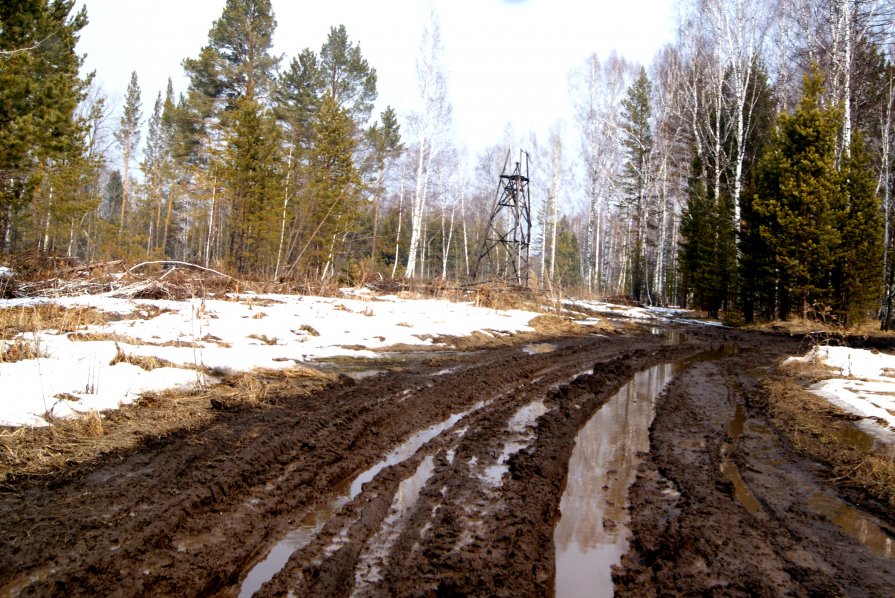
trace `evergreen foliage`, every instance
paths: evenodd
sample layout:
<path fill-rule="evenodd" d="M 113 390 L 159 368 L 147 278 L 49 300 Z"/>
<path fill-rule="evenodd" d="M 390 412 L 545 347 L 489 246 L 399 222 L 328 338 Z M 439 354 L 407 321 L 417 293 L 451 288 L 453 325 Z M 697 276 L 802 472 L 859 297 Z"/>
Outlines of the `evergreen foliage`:
<path fill-rule="evenodd" d="M 816 68 L 805 77 L 803 97 L 792 114 L 781 114 L 768 151 L 760 162 L 757 171 L 754 197 L 751 206 L 752 228 L 759 231 L 763 245 L 748 246 L 749 251 L 766 250 L 773 266 L 763 283 L 776 289 L 776 315 L 785 320 L 795 308 L 804 319 L 810 316 L 822 318 L 834 313 L 846 324 L 866 315 L 869 305 L 878 296 L 880 280 L 878 265 L 880 250 L 879 200 L 876 196 L 866 156 L 859 135 L 852 146 L 853 155 L 840 165 L 837 159 L 837 137 L 841 121 L 838 107 L 821 107 L 820 96 L 823 86 L 823 77 Z M 766 256 L 752 254 L 753 260 L 760 261 Z"/>
<path fill-rule="evenodd" d="M 707 191 L 704 181 L 704 171 L 702 162 L 697 155 L 694 159 L 689 185 L 687 204 L 681 216 L 681 232 L 683 239 L 681 245 L 680 266 L 685 278 L 685 295 L 691 295 L 694 306 L 709 313 L 710 317 L 717 317 L 729 298 L 732 283 L 735 275 L 734 231 L 730 198 L 726 193 L 716 197 Z"/>
<path fill-rule="evenodd" d="M 652 149 L 650 94 L 650 84 L 645 68 L 641 67 L 638 77 L 627 91 L 627 96 L 622 102 L 622 145 L 625 156 L 623 187 L 626 193 L 625 208 L 628 212 L 628 253 L 625 257 L 631 274 L 626 289 L 632 297 L 639 301 L 645 299 L 649 293 L 646 268 L 646 251 L 649 201 L 650 156 Z"/>
<path fill-rule="evenodd" d="M 75 0 L 13 0 L 0 3 L 0 88 L 0 251 L 7 249 L 12 239 L 9 227 L 32 199 L 42 173 L 59 168 L 67 155 L 71 156 L 75 146 L 83 142 L 83 124 L 75 115 L 77 106 L 83 97 L 87 82 L 79 78 L 79 70 L 82 60 L 74 51 L 78 33 L 87 23 L 86 9 L 71 15 Z"/>

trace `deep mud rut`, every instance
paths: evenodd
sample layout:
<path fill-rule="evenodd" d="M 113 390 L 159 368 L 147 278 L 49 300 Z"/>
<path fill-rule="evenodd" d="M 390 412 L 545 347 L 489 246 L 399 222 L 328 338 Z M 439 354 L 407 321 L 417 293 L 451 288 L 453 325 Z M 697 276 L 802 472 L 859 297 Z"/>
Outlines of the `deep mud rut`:
<path fill-rule="evenodd" d="M 545 345 L 487 350 L 450 357 L 413 357 L 387 373 L 354 380 L 345 377 L 312 397 L 276 397 L 265 407 L 224 413 L 199 430 L 181 432 L 46 480 L 18 480 L 0 491 L 0 595 L 292 595 L 296 596 L 553 595 L 556 587 L 555 530 L 576 434 L 635 373 L 660 364 L 673 364 L 673 377 L 656 403 L 656 417 L 630 494 L 631 549 L 613 573 L 616 593 L 632 595 L 895 595 L 895 560 L 844 531 L 816 505 L 838 506 L 839 498 L 820 466 L 801 460 L 764 421 L 757 380 L 782 356 L 798 351 L 798 341 L 756 334 L 692 329 L 683 338 L 651 335 L 566 338 Z M 884 538 L 894 535 L 884 513 L 874 524 Z M 612 595 L 608 587 L 583 588 L 585 595 Z"/>

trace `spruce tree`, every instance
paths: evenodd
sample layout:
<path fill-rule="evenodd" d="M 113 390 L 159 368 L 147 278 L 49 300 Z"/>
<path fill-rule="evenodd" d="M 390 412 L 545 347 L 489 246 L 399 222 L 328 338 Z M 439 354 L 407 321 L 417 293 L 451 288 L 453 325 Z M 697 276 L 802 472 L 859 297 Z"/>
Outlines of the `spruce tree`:
<path fill-rule="evenodd" d="M 878 308 L 881 292 L 883 235 L 880 200 L 876 193 L 876 179 L 861 133 L 857 131 L 853 134 L 850 152 L 843 159 L 841 174 L 841 195 L 846 205 L 841 212 L 841 243 L 834 256 L 833 282 L 836 313 L 844 325 L 855 324 L 872 317 Z"/>
<path fill-rule="evenodd" d="M 225 156 L 227 167 L 224 171 L 232 201 L 230 225 L 230 257 L 237 272 L 244 273 L 269 269 L 275 256 L 276 204 L 280 187 L 280 135 L 273 116 L 255 101 L 249 98 L 242 98 L 231 117 L 232 127 L 229 132 Z"/>
<path fill-rule="evenodd" d="M 717 317 L 729 298 L 731 285 L 735 271 L 733 248 L 734 244 L 734 234 L 729 196 L 725 193 L 716 197 L 708 192 L 705 185 L 702 161 L 696 156 L 693 161 L 691 176 L 689 182 L 688 201 L 681 217 L 681 233 L 683 238 L 680 256 L 682 270 L 688 295 L 692 295 L 693 304 L 698 308 L 707 311 L 711 317 Z"/>
<path fill-rule="evenodd" d="M 628 225 L 630 243 L 626 259 L 630 273 L 628 289 L 632 297 L 640 301 L 648 294 L 646 255 L 647 229 L 649 222 L 649 198 L 650 156 L 652 148 L 650 97 L 650 85 L 645 68 L 641 67 L 638 77 L 627 91 L 627 96 L 622 102 L 622 144 L 625 156 L 623 185 L 626 195 L 625 206 L 628 216 Z"/>
<path fill-rule="evenodd" d="M 310 154 L 310 182 L 309 195 L 315 200 L 309 205 L 310 221 L 316 225 L 306 242 L 310 250 L 309 272 L 324 277 L 330 277 L 338 268 L 336 260 L 345 248 L 345 243 L 359 221 L 361 214 L 360 176 L 352 158 L 356 145 L 351 117 L 331 96 L 325 95 L 322 101 L 319 115 L 315 122 L 313 148 Z"/>
<path fill-rule="evenodd" d="M 778 316 L 785 320 L 792 307 L 796 307 L 803 318 L 808 317 L 810 311 L 824 310 L 832 300 L 830 274 L 841 239 L 839 227 L 844 207 L 836 154 L 836 140 L 840 120 L 838 108 L 820 108 L 823 79 L 816 68 L 805 78 L 803 96 L 793 114 L 781 114 L 768 151 L 760 162 L 752 208 L 759 221 L 759 233 L 772 255 L 777 273 Z"/>

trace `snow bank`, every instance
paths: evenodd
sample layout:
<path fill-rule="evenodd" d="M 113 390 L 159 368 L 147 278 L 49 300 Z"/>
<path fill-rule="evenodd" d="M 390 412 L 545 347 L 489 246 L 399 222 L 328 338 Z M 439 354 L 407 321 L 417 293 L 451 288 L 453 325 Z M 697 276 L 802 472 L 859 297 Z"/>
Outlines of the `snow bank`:
<path fill-rule="evenodd" d="M 788 358 L 787 362 L 819 362 L 837 371 L 843 377 L 820 381 L 808 389 L 848 412 L 865 419 L 860 422 L 860 427 L 882 441 L 895 444 L 895 356 L 866 350 L 843 347 L 817 347 L 803 357 Z"/>
<path fill-rule="evenodd" d="M 372 350 L 397 344 L 431 345 L 433 335 L 465 336 L 477 331 L 508 333 L 532 331 L 527 322 L 539 314 L 520 310 L 496 310 L 440 300 L 405 300 L 394 296 L 370 297 L 354 292 L 351 297 L 331 298 L 278 295 L 240 295 L 219 299 L 182 301 L 117 299 L 106 295 L 62 298 L 0 301 L 0 309 L 51 301 L 67 307 L 87 306 L 116 315 L 117 319 L 101 326 L 90 326 L 82 332 L 104 335 L 103 340 L 73 340 L 74 336 L 49 330 L 27 335 L 22 339 L 37 346 L 43 358 L 0 364 L 0 425 L 46 425 L 43 415 L 65 416 L 77 412 L 115 408 L 138 398 L 142 392 L 179 387 L 193 387 L 206 381 L 195 365 L 220 371 L 246 371 L 258 368 L 283 369 L 305 361 L 341 356 L 374 357 L 381 355 Z M 110 366 L 119 349 L 126 355 L 161 358 L 175 365 L 149 371 L 122 361 Z"/>

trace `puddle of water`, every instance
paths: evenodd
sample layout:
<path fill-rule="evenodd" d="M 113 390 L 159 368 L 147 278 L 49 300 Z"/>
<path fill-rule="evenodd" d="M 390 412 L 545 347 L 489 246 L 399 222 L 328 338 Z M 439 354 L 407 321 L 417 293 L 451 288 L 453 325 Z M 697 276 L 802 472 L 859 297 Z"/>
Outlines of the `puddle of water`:
<path fill-rule="evenodd" d="M 534 436 L 530 429 L 534 426 L 538 418 L 548 411 L 543 401 L 539 399 L 523 406 L 515 412 L 508 422 L 508 430 L 511 438 L 505 443 L 499 456 L 494 465 L 485 468 L 481 478 L 485 482 L 492 487 L 497 487 L 501 485 L 503 475 L 508 471 L 508 460 L 515 453 L 529 445 Z"/>
<path fill-rule="evenodd" d="M 871 551 L 879 556 L 891 559 L 895 558 L 895 540 L 885 532 L 868 517 L 836 498 L 825 493 L 815 493 L 809 500 L 809 505 L 814 511 L 830 520 L 837 525 L 847 534 L 867 546 Z"/>
<path fill-rule="evenodd" d="M 831 432 L 847 445 L 860 450 L 870 452 L 875 451 L 882 446 L 881 442 L 869 434 L 847 422 L 837 422 Z"/>
<path fill-rule="evenodd" d="M 761 508 L 759 503 L 741 477 L 737 467 L 731 460 L 724 460 L 721 465 L 721 470 L 726 479 L 733 485 L 735 497 L 749 513 L 754 515 L 760 512 Z"/>
<path fill-rule="evenodd" d="M 654 326 L 650 327 L 651 334 L 664 337 L 664 344 L 669 345 L 679 345 L 684 343 L 688 340 L 686 334 L 677 329 L 660 327 L 658 326 Z"/>
<path fill-rule="evenodd" d="M 327 503 L 319 505 L 305 515 L 297 527 L 286 534 L 284 538 L 277 542 L 265 558 L 250 570 L 240 587 L 239 598 L 249 598 L 264 584 L 282 570 L 293 553 L 309 544 L 320 532 L 328 521 L 345 505 L 360 494 L 363 485 L 371 480 L 386 467 L 401 463 L 413 455 L 425 444 L 446 430 L 454 426 L 459 420 L 491 403 L 493 399 L 477 403 L 467 410 L 414 434 L 403 443 L 387 454 L 385 458 L 368 469 L 339 483 L 335 488 L 336 498 Z"/>
<path fill-rule="evenodd" d="M 377 376 L 386 373 L 386 370 L 378 369 L 371 369 L 369 370 L 364 370 L 352 372 L 348 372 L 347 375 L 355 380 L 361 380 Z"/>
<path fill-rule="evenodd" d="M 636 477 L 639 452 L 649 450 L 649 428 L 654 415 L 654 401 L 675 372 L 673 364 L 662 364 L 639 373 L 593 415 L 576 436 L 575 447 L 569 462 L 569 472 L 560 505 L 561 515 L 554 532 L 556 551 L 556 596 L 613 596 L 611 566 L 618 563 L 628 548 L 627 490 Z"/>
<path fill-rule="evenodd" d="M 355 572 L 355 587 L 351 595 L 355 595 L 370 584 L 381 580 L 381 572 L 376 560 L 387 557 L 404 526 L 405 517 L 415 505 L 422 489 L 429 479 L 434 471 L 434 458 L 430 455 L 424 458 L 412 476 L 402 480 L 391 505 L 389 513 L 376 535 L 368 542 L 367 547 L 360 557 Z"/>
<path fill-rule="evenodd" d="M 534 344 L 530 344 L 522 347 L 522 350 L 528 355 L 540 354 L 549 353 L 554 351 L 559 347 L 555 344 L 547 343 L 536 343 Z"/>
<path fill-rule="evenodd" d="M 733 461 L 725 457 L 721 464 L 721 471 L 725 478 L 732 484 L 735 497 L 749 513 L 754 515 L 760 512 L 761 508 L 759 503 L 742 478 L 736 465 Z M 734 416 L 729 422 L 727 428 L 727 435 L 730 440 L 730 446 L 735 447 L 743 433 L 747 419 L 743 403 L 737 403 Z M 724 456 L 725 447 L 721 451 Z"/>

